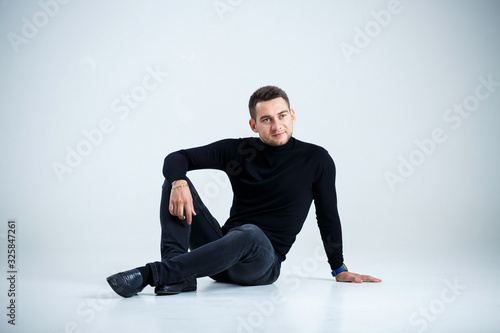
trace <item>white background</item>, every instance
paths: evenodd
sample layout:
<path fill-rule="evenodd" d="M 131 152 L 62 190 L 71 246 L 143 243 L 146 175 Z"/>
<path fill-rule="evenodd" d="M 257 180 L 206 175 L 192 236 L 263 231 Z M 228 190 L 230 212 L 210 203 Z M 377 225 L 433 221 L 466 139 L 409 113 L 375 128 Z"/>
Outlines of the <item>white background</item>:
<path fill-rule="evenodd" d="M 344 235 L 344 257 L 350 270 L 383 278 L 386 284 L 429 278 L 468 281 L 470 287 L 477 280 L 498 281 L 499 198 L 500 52 L 500 4 L 495 1 L 400 1 L 396 7 L 385 1 L 356 2 L 332 1 L 71 1 L 67 3 L 3 0 L 0 5 L 0 155 L 2 159 L 0 178 L 1 266 L 5 273 L 7 259 L 6 226 L 9 219 L 17 219 L 18 281 L 18 332 L 37 326 L 42 331 L 63 331 L 79 302 L 57 290 L 59 283 L 74 283 L 83 288 L 105 288 L 105 276 L 159 259 L 159 209 L 163 158 L 172 151 L 202 145 L 221 138 L 254 136 L 248 125 L 248 97 L 260 86 L 272 84 L 284 88 L 297 115 L 294 137 L 326 147 L 336 163 L 339 206 Z M 230 187 L 222 174 L 207 170 L 190 174 L 203 198 L 222 224 L 227 217 L 231 200 Z M 313 209 L 284 266 L 285 271 L 311 257 L 320 242 Z M 481 77 L 496 82 L 490 90 L 479 88 L 484 97 L 460 123 L 445 117 L 454 105 L 473 101 Z M 57 175 L 54 164 L 67 165 L 68 150 L 79 148 L 86 153 L 70 171 Z M 398 175 L 401 159 L 412 158 L 419 164 L 391 187 L 386 174 Z M 46 302 L 29 296 L 34 284 L 42 297 L 57 307 L 36 322 L 32 316 Z M 106 118 L 113 128 L 90 146 L 84 132 L 94 131 Z M 437 128 L 446 139 L 424 154 L 415 141 L 427 143 Z M 155 89 L 142 90 L 143 80 L 152 69 L 162 73 Z M 409 315 L 419 306 L 415 304 L 400 318 L 393 318 L 394 331 L 407 329 Z M 309 269 L 308 276 L 330 278 L 326 260 Z M 136 103 L 125 116 L 123 96 L 136 93 Z M 2 278 L 2 307 L 7 303 L 7 282 Z M 484 327 L 493 327 L 490 311 L 482 317 Z M 499 310 L 498 296 L 488 309 Z M 1 313 L 1 327 L 6 327 L 6 316 Z M 349 47 L 357 53 L 345 53 Z"/>

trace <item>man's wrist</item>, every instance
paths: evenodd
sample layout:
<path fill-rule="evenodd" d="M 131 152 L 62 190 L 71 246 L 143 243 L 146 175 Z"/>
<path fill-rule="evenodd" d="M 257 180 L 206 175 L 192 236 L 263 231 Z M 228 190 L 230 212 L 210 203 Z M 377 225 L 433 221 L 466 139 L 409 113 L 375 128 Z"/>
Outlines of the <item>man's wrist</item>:
<path fill-rule="evenodd" d="M 183 179 L 178 179 L 180 180 L 176 180 L 171 183 L 171 190 L 178 189 L 176 188 L 184 187 L 188 186 L 188 182 L 187 181 Z"/>
<path fill-rule="evenodd" d="M 174 180 L 171 184 L 172 186 L 176 185 L 187 184 L 187 181 L 184 179 L 176 179 L 178 180 Z"/>
<path fill-rule="evenodd" d="M 334 277 L 343 272 L 348 271 L 347 267 L 344 263 L 340 268 L 336 269 L 331 272 L 332 276 Z"/>

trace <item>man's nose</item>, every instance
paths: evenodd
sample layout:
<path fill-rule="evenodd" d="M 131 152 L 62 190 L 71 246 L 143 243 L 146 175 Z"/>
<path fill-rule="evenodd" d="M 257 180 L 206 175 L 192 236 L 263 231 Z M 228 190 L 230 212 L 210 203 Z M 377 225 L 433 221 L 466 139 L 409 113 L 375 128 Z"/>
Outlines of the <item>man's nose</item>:
<path fill-rule="evenodd" d="M 271 128 L 274 131 L 279 130 L 281 127 L 281 123 L 278 121 L 273 121 Z"/>

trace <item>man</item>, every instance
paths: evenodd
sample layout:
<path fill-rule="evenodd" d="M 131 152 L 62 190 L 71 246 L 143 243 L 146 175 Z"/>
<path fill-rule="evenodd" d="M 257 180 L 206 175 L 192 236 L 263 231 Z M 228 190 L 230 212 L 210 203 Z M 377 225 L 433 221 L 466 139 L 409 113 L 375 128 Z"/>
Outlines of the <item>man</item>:
<path fill-rule="evenodd" d="M 107 281 L 115 292 L 124 297 L 132 297 L 148 285 L 155 286 L 156 295 L 169 295 L 196 290 L 196 278 L 209 276 L 215 280 L 243 285 L 261 285 L 274 283 L 279 276 L 281 264 L 303 225 L 312 202 L 314 201 L 318 226 L 332 272 L 337 281 L 348 282 L 380 282 L 381 280 L 370 276 L 356 274 L 348 271 L 343 261 L 341 228 L 337 205 L 335 186 L 335 166 L 327 151 L 321 147 L 300 141 L 292 137 L 295 114 L 284 91 L 275 86 L 267 86 L 258 89 L 249 99 L 250 128 L 258 134 L 259 138 L 226 139 L 201 147 L 178 151 L 170 154 L 165 158 L 163 173 L 165 177 L 160 210 L 162 232 L 161 239 L 161 262 L 155 262 L 107 277 Z M 230 216 L 222 228 L 204 205 L 191 182 L 186 176 L 187 171 L 197 169 L 216 169 L 224 171 L 228 175 L 234 194 Z"/>

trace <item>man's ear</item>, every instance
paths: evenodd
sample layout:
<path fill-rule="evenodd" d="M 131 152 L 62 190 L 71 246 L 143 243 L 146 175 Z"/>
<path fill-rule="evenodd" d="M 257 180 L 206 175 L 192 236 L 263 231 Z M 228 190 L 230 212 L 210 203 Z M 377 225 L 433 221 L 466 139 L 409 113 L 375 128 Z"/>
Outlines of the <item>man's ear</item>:
<path fill-rule="evenodd" d="M 291 108 L 290 109 L 290 113 L 293 121 L 297 120 L 296 119 L 295 111 Z"/>
<path fill-rule="evenodd" d="M 251 118 L 249 121 L 250 128 L 251 128 L 253 132 L 258 133 L 258 131 L 256 127 L 256 123 L 255 123 L 254 119 Z"/>

